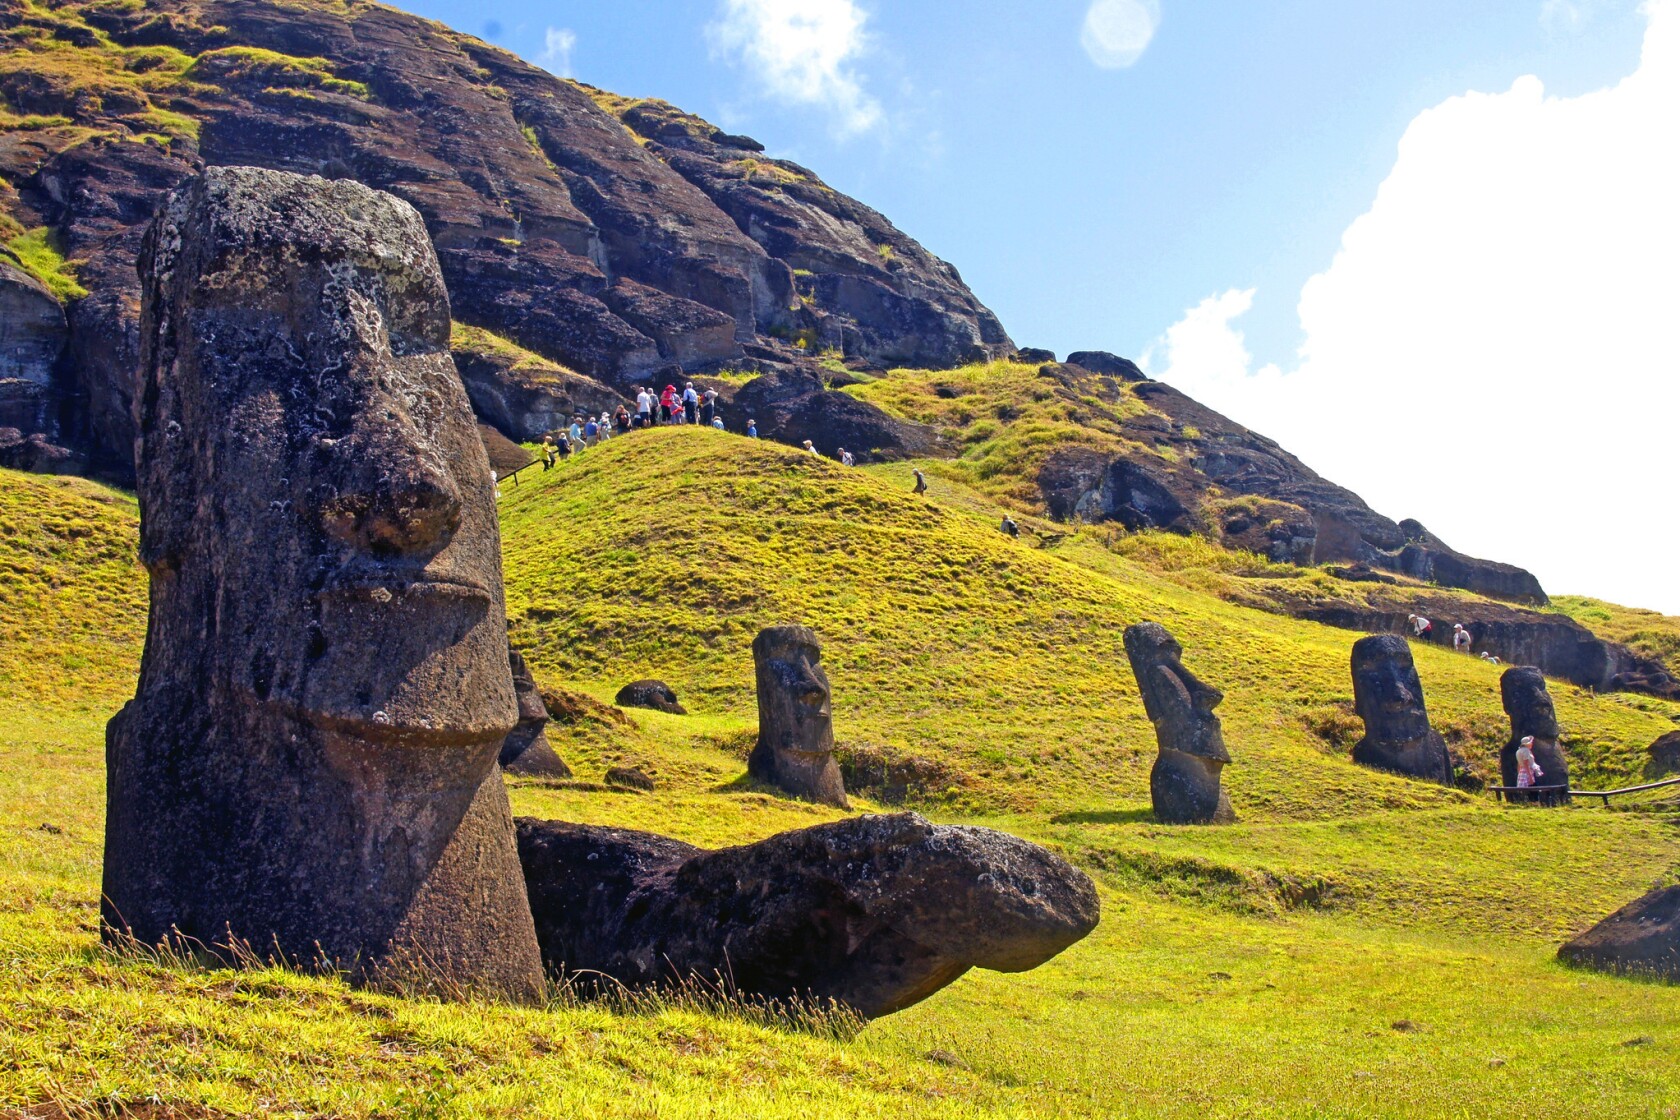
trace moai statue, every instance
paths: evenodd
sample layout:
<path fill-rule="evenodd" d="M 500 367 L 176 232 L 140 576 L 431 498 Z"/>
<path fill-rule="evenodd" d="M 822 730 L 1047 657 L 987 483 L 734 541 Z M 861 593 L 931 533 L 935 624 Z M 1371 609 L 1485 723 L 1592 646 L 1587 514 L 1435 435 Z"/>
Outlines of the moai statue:
<path fill-rule="evenodd" d="M 547 738 L 546 731 L 549 715 L 538 686 L 523 656 L 510 647 L 508 654 L 518 709 L 518 723 L 505 739 L 499 755 L 499 763 L 506 773 L 532 777 L 567 778 L 572 776 L 570 769 L 559 756 Z"/>
<path fill-rule="evenodd" d="M 1547 786 L 1561 785 L 1566 799 L 1569 782 L 1567 759 L 1559 742 L 1560 731 L 1554 707 L 1541 670 L 1530 667 L 1512 667 L 1501 675 L 1502 704 L 1511 722 L 1511 738 L 1500 753 L 1502 785 L 1513 788 L 1517 783 L 1516 753 L 1524 737 L 1533 737 L 1531 749 L 1543 775 L 1536 784 Z"/>
<path fill-rule="evenodd" d="M 842 808 L 849 808 L 834 750 L 830 685 L 821 665 L 821 648 L 816 633 L 804 626 L 781 626 L 763 629 L 752 645 L 755 662 L 760 735 L 748 762 L 750 775 L 796 796 Z"/>
<path fill-rule="evenodd" d="M 1454 777 L 1445 742 L 1429 723 L 1423 690 L 1407 642 L 1401 637 L 1384 634 L 1364 638 L 1354 643 L 1351 662 L 1356 711 L 1365 724 L 1366 734 L 1355 747 L 1351 755 L 1356 764 L 1450 785 Z"/>
<path fill-rule="evenodd" d="M 346 972 L 360 982 L 540 1000 L 545 983 L 497 755 L 517 716 L 505 626 L 500 551 L 490 466 L 449 352 L 450 306 L 422 218 L 405 202 L 357 184 L 250 168 L 215 167 L 168 196 L 142 247 L 142 362 L 136 395 L 141 557 L 151 576 L 149 626 L 137 694 L 107 728 L 108 802 L 102 916 L 107 935 L 157 943 L 176 938 L 211 949 L 238 938 L 258 954 Z"/>
<path fill-rule="evenodd" d="M 1221 786 L 1221 770 L 1231 760 L 1223 741 L 1221 724 L 1213 709 L 1223 700 L 1223 693 L 1196 678 L 1182 664 L 1182 647 L 1162 625 L 1146 621 L 1127 628 L 1123 641 L 1148 715 L 1156 730 L 1159 753 L 1151 774 L 1152 805 L 1158 820 L 1170 823 L 1229 823 L 1236 819 L 1228 798 Z"/>

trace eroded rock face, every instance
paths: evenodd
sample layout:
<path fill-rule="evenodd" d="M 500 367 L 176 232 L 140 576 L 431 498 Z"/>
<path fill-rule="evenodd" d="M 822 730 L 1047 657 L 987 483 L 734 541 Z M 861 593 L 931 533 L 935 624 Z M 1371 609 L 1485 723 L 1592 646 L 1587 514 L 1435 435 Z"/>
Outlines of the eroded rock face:
<path fill-rule="evenodd" d="M 508 773 L 536 777 L 569 778 L 573 774 L 547 739 L 546 732 L 549 714 L 537 684 L 523 656 L 510 648 L 508 654 L 518 711 L 518 722 L 503 742 L 499 757 L 500 767 Z"/>
<path fill-rule="evenodd" d="M 990 829 L 934 825 L 914 814 L 854 818 L 778 835 L 754 844 L 711 852 L 649 833 L 519 818 L 519 847 L 545 962 L 555 971 L 602 974 L 634 989 L 692 978 L 772 999 L 836 1000 L 873 1019 L 923 1000 L 973 966 L 1015 973 L 1039 966 L 1093 930 L 1100 915 L 1094 886 L 1085 874 L 1039 846 Z"/>
<path fill-rule="evenodd" d="M 831 688 L 821 664 L 821 644 L 813 630 L 800 626 L 783 626 L 764 629 L 753 642 L 760 734 L 749 760 L 749 774 L 796 796 L 843 808 L 848 806 L 840 770 L 834 755 Z"/>
<path fill-rule="evenodd" d="M 1151 774 L 1152 802 L 1157 819 L 1172 823 L 1223 823 L 1236 820 L 1227 795 L 1221 787 L 1221 770 L 1230 760 L 1223 740 L 1221 724 L 1213 709 L 1223 700 L 1223 693 L 1196 678 L 1182 663 L 1182 647 L 1165 628 L 1151 621 L 1129 626 L 1124 635 L 1125 648 L 1147 712 L 1157 734 L 1159 754 Z"/>
<path fill-rule="evenodd" d="M 1511 737 L 1500 753 L 1501 779 L 1505 786 L 1517 785 L 1516 753 L 1524 737 L 1533 736 L 1532 750 L 1543 775 L 1538 784 L 1548 786 L 1561 785 L 1568 789 L 1569 777 L 1567 759 L 1559 742 L 1561 734 L 1553 704 L 1541 671 L 1531 667 L 1512 667 L 1501 675 L 1501 692 L 1503 707 L 1511 722 Z"/>
<path fill-rule="evenodd" d="M 49 438 L 57 434 L 56 368 L 68 335 L 63 310 L 57 298 L 32 276 L 0 255 L 0 427 L 15 427 L 26 433 L 39 433 Z"/>
<path fill-rule="evenodd" d="M 1351 754 L 1356 763 L 1413 777 L 1451 785 L 1452 770 L 1445 742 L 1429 723 L 1424 694 L 1408 644 L 1403 638 L 1391 634 L 1366 637 L 1353 644 L 1352 671 L 1356 711 L 1365 724 L 1366 732 Z"/>
<path fill-rule="evenodd" d="M 1671 980 L 1680 979 L 1680 884 L 1654 890 L 1617 911 L 1581 935 L 1563 945 L 1558 952 L 1559 959 L 1568 963 L 1611 973 L 1638 975 Z"/>
<path fill-rule="evenodd" d="M 622 687 L 615 696 L 615 702 L 620 705 L 662 711 L 670 714 L 687 715 L 686 711 L 674 690 L 664 682 L 652 678 L 633 682 Z"/>
<path fill-rule="evenodd" d="M 146 238 L 137 467 L 142 559 L 150 574 L 151 616 L 137 695 L 109 725 L 104 927 L 153 943 L 178 935 L 216 946 L 232 935 L 300 964 L 331 964 L 364 981 L 417 983 L 536 1000 L 543 979 L 496 754 L 519 716 L 508 661 L 498 540 L 488 461 L 448 353 L 449 306 L 424 224 L 406 203 L 355 184 L 245 168 L 215 168 L 171 195 Z"/>
<path fill-rule="evenodd" d="M 781 370 L 760 377 L 742 387 L 729 406 L 737 429 L 744 429 L 746 419 L 756 419 L 759 436 L 796 446 L 808 438 L 823 454 L 833 457 L 838 447 L 850 448 L 862 461 L 899 459 L 932 455 L 940 449 L 937 433 L 929 427 L 891 417 L 873 405 L 838 391 L 827 390 L 817 376 L 805 371 Z"/>

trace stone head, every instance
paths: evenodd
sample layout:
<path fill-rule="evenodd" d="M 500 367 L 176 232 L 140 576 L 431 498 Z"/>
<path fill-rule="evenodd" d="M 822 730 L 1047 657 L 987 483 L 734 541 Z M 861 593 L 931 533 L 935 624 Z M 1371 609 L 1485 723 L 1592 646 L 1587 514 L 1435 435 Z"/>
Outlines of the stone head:
<path fill-rule="evenodd" d="M 830 685 L 822 666 L 820 641 L 814 631 L 804 626 L 778 626 L 762 630 L 753 643 L 760 722 L 760 741 L 775 750 L 811 753 L 830 753 L 834 747 Z"/>
<path fill-rule="evenodd" d="M 1423 739 L 1431 734 L 1422 688 L 1407 641 L 1395 635 L 1377 635 L 1359 640 L 1353 647 L 1352 669 L 1357 713 L 1365 723 L 1369 739 L 1402 743 Z"/>
<path fill-rule="evenodd" d="M 1182 663 L 1182 647 L 1164 627 L 1149 621 L 1126 628 L 1123 641 L 1149 718 L 1155 724 L 1162 747 L 1229 762 L 1223 739 L 1220 721 L 1214 710 L 1223 700 L 1223 692 L 1197 678 Z"/>
<path fill-rule="evenodd" d="M 499 546 L 490 467 L 448 350 L 451 312 L 437 261 L 419 215 L 405 203 L 357 184 L 225 166 L 212 169 L 168 198 L 141 251 L 144 362 L 137 404 L 143 560 L 152 574 L 155 661 L 197 662 L 211 705 L 224 702 L 352 740 L 440 746 L 496 743 L 514 725 L 516 711 L 505 641 Z"/>
<path fill-rule="evenodd" d="M 1531 667 L 1512 667 L 1501 675 L 1501 693 L 1504 710 L 1510 718 L 1514 735 L 1556 740 L 1560 734 L 1554 704 L 1549 695 L 1543 674 L 1539 669 Z"/>

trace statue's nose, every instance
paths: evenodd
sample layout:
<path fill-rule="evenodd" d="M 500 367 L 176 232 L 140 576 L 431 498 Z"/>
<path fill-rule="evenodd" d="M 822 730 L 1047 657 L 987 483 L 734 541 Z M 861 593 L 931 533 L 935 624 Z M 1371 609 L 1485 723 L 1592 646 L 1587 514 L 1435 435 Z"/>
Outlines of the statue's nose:
<path fill-rule="evenodd" d="M 333 539 L 376 556 L 411 555 L 438 551 L 447 544 L 461 523 L 462 494 L 444 463 L 400 412 L 377 409 L 374 415 L 362 417 L 349 437 L 341 441 L 334 458 L 332 496 L 321 504 L 322 526 Z"/>

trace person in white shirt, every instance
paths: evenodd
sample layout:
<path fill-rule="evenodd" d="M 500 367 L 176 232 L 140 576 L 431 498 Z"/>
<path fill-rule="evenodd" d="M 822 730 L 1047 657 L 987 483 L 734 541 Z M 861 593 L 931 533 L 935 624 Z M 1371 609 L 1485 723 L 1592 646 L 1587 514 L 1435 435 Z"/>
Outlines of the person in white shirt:
<path fill-rule="evenodd" d="M 644 386 L 638 393 L 636 400 L 638 426 L 645 428 L 651 425 L 651 417 L 655 402 L 652 393 Z"/>
<path fill-rule="evenodd" d="M 1415 637 L 1421 640 L 1429 640 L 1432 635 L 1433 626 L 1430 620 L 1420 615 L 1408 614 L 1408 623 L 1412 626 Z"/>
<path fill-rule="evenodd" d="M 1472 638 L 1469 632 L 1460 624 L 1454 624 L 1453 645 L 1455 651 L 1471 652 Z"/>

